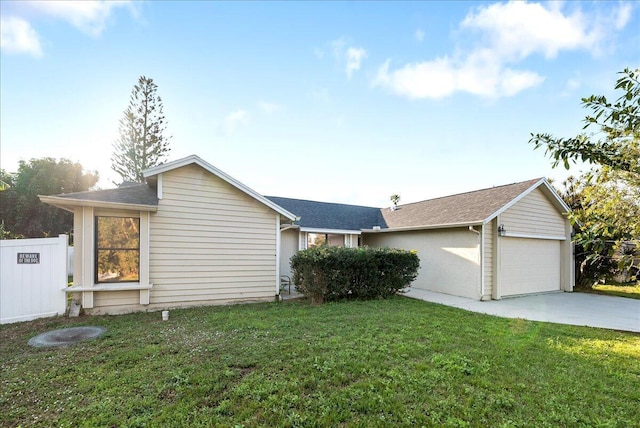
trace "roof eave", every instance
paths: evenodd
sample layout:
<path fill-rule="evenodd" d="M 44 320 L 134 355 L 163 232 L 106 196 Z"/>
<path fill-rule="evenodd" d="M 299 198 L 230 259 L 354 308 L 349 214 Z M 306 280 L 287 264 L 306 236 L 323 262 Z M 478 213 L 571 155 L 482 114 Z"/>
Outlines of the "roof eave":
<path fill-rule="evenodd" d="M 478 226 L 484 224 L 482 220 L 475 221 L 467 222 L 452 223 L 429 225 L 416 226 L 412 226 L 392 228 L 388 228 L 376 230 L 377 229 L 362 229 L 362 233 L 381 233 L 400 232 L 411 231 L 426 230 L 437 229 L 454 228 L 474 226 Z"/>
<path fill-rule="evenodd" d="M 351 234 L 360 235 L 362 230 L 342 229 L 336 229 L 316 227 L 300 227 L 301 232 L 317 233 L 340 234 Z"/>
<path fill-rule="evenodd" d="M 110 202 L 80 199 L 63 198 L 59 197 L 38 195 L 39 199 L 44 203 L 55 206 L 62 209 L 73 212 L 75 207 L 88 207 L 114 209 L 122 209 L 140 211 L 156 212 L 158 208 L 157 205 L 135 204 Z"/>

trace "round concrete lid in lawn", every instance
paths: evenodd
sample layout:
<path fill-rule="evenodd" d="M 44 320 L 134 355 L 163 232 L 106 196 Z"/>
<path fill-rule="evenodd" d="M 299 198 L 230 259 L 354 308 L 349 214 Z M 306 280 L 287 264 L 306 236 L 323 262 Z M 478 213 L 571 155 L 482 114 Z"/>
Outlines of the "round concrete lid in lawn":
<path fill-rule="evenodd" d="M 28 342 L 29 345 L 35 347 L 57 347 L 69 345 L 97 338 L 106 332 L 106 328 L 94 326 L 84 326 L 78 327 L 65 328 L 43 333 L 32 338 Z"/>

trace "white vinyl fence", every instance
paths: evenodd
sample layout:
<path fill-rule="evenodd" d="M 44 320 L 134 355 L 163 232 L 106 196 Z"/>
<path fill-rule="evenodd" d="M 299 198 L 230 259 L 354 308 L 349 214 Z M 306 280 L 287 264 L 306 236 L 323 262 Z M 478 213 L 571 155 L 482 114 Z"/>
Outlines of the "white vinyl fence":
<path fill-rule="evenodd" d="M 66 309 L 66 293 L 62 290 L 67 286 L 68 258 L 68 235 L 61 235 L 57 238 L 28 239 L 10 240 L 0 240 L 0 324 L 4 324 L 64 314 Z"/>

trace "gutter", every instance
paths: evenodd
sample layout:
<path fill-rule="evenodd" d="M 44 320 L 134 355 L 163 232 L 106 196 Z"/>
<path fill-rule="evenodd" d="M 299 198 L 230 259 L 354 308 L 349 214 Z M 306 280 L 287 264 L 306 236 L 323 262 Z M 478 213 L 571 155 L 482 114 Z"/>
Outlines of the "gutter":
<path fill-rule="evenodd" d="M 388 233 L 408 231 L 423 230 L 441 229 L 450 228 L 471 227 L 476 226 L 482 226 L 483 222 L 481 221 L 477 221 L 473 222 L 468 222 L 454 223 L 431 225 L 413 226 L 392 228 L 374 229 L 361 229 L 361 232 L 366 233 Z"/>
<path fill-rule="evenodd" d="M 41 202 L 51 205 L 73 212 L 73 208 L 68 207 L 87 207 L 113 209 L 122 209 L 138 211 L 142 211 L 157 212 L 159 206 L 155 205 L 136 204 L 117 202 L 112 202 L 78 199 L 64 198 L 53 196 L 37 195 Z"/>
<path fill-rule="evenodd" d="M 480 241 L 480 255 L 481 277 L 481 291 L 480 300 L 482 301 L 484 297 L 485 291 L 485 277 L 484 252 L 484 236 L 483 229 L 484 229 L 483 225 L 480 225 L 480 231 L 476 230 L 472 225 L 468 227 L 470 231 L 475 233 L 479 235 Z"/>

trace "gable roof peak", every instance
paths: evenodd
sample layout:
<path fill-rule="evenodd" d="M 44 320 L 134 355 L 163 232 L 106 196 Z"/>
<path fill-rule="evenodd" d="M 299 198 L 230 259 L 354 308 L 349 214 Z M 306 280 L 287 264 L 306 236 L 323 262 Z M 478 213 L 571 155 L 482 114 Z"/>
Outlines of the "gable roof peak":
<path fill-rule="evenodd" d="M 189 165 L 196 164 L 210 173 L 224 181 L 270 208 L 289 220 L 295 221 L 296 215 L 290 212 L 266 198 L 259 193 L 212 165 L 196 155 L 190 155 L 190 156 L 165 163 L 148 169 L 142 172 L 144 177 L 148 178 L 179 168 Z"/>
<path fill-rule="evenodd" d="M 533 190 L 543 184 L 547 191 L 553 192 L 544 178 L 530 180 L 436 198 L 399 206 L 396 210 L 383 209 L 382 213 L 389 228 L 426 228 L 456 224 L 461 225 L 484 224 L 496 215 L 504 210 Z M 559 202 L 557 206 L 562 206 Z"/>

